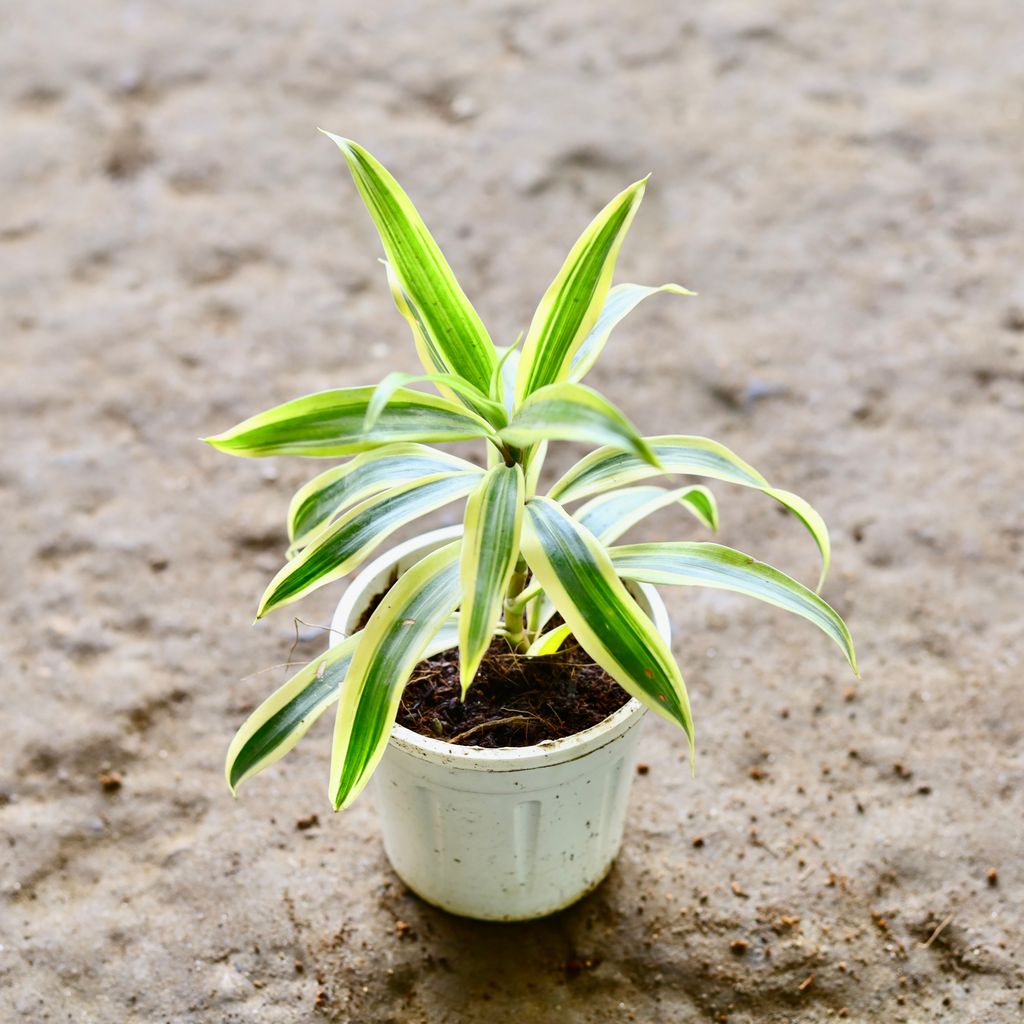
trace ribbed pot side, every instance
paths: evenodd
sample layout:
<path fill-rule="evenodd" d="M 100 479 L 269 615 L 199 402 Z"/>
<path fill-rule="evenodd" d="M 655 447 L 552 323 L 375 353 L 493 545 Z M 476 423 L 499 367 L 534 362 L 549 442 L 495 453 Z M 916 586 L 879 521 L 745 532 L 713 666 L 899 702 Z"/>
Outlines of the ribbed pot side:
<path fill-rule="evenodd" d="M 633 699 L 598 725 L 569 737 L 530 746 L 492 749 L 444 743 L 396 725 L 374 779 L 386 853 L 398 876 L 423 899 L 454 914 L 485 920 L 513 921 L 540 917 L 569 906 L 601 882 L 619 851 L 645 707 Z M 402 544 L 367 566 L 352 582 L 338 606 L 332 625 L 332 643 L 352 632 L 371 601 L 420 558 L 460 535 L 461 526 L 432 532 Z M 659 595 L 649 586 L 631 585 L 631 589 L 667 641 L 671 638 L 668 617 Z"/>

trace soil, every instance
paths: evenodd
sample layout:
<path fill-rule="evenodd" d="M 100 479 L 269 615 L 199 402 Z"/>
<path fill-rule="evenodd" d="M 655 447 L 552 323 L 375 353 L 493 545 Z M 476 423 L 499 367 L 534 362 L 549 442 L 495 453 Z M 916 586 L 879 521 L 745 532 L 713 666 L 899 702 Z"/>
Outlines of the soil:
<path fill-rule="evenodd" d="M 514 652 L 505 640 L 496 637 L 485 654 L 464 701 L 461 695 L 459 650 L 449 650 L 422 661 L 404 689 L 397 717 L 398 723 L 422 735 L 455 744 L 485 747 L 519 747 L 570 736 L 600 723 L 630 700 L 629 695 L 570 636 L 553 656 L 526 659 Z M 362 629 L 385 594 L 373 595 L 356 625 Z M 547 623 L 549 630 L 562 625 L 564 620 L 556 612 Z"/>
<path fill-rule="evenodd" d="M 463 702 L 459 678 L 459 651 L 445 651 L 423 662 L 404 690 L 397 721 L 420 734 L 456 744 L 485 747 L 519 747 L 567 737 L 598 724 L 629 701 L 629 695 L 575 643 L 569 641 L 553 655 L 527 660 L 510 649 L 506 640 L 494 639 Z"/>
<path fill-rule="evenodd" d="M 50 0 L 5 4 L 0 19 L 0 642 L 0 1021 L 124 1024 L 594 1022 L 828 1024 L 835 1021 L 1017 1024 L 1021 1020 L 1024 854 L 1022 481 L 1024 438 L 1024 26 L 1016 0 L 913 3 L 634 3 L 310 4 Z M 250 627 L 258 595 L 282 563 L 288 498 L 324 462 L 230 460 L 195 441 L 267 406 L 325 387 L 368 383 L 418 364 L 377 262 L 380 247 L 335 148 L 314 131 L 317 124 L 365 142 L 406 184 L 498 342 L 514 341 L 582 226 L 613 193 L 655 171 L 619 263 L 618 281 L 682 283 L 699 297 L 654 296 L 618 329 L 590 380 L 646 432 L 713 436 L 820 510 L 833 530 L 833 568 L 823 593 L 852 627 L 864 679 L 851 678 L 837 649 L 808 623 L 721 590 L 664 590 L 698 731 L 695 777 L 679 732 L 648 715 L 622 852 L 608 880 L 578 905 L 549 920 L 506 927 L 452 919 L 409 895 L 387 866 L 371 791 L 341 816 L 327 813 L 330 714 L 285 758 L 230 796 L 221 773 L 226 744 L 249 710 L 322 648 L 341 582 Z M 814 544 L 761 494 L 710 482 L 722 508 L 721 540 L 814 582 Z M 705 537 L 681 510 L 668 509 L 633 530 L 630 540 Z M 552 444 L 545 481 L 581 454 Z M 416 524 L 415 532 L 455 521 L 454 507 Z"/>

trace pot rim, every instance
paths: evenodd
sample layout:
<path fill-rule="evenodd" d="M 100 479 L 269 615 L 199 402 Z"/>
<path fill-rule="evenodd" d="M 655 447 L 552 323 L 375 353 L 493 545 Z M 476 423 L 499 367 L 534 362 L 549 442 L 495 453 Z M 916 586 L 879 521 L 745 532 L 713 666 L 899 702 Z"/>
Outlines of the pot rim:
<path fill-rule="evenodd" d="M 545 764 L 558 764 L 575 760 L 617 739 L 641 720 L 649 710 L 634 697 L 598 724 L 570 736 L 526 746 L 489 748 L 450 743 L 424 736 L 397 723 L 392 728 L 389 744 L 424 760 L 470 770 L 494 771 L 519 771 Z M 459 537 L 463 529 L 461 524 L 427 532 L 400 543 L 364 566 L 352 580 L 338 604 L 331 622 L 330 639 L 331 647 L 348 636 L 353 620 L 362 610 L 359 603 L 389 575 L 396 563 Z M 669 643 L 671 630 L 667 611 L 657 591 L 647 583 L 631 585 L 645 605 L 658 631 Z"/>

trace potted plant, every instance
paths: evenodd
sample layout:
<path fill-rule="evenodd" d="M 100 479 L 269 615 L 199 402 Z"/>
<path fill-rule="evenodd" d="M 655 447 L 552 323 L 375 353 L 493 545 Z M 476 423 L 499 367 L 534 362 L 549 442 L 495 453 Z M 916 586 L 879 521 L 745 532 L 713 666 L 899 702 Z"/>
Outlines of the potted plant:
<path fill-rule="evenodd" d="M 706 541 L 616 545 L 623 532 L 654 510 L 677 504 L 710 529 L 717 525 L 716 499 L 700 484 L 651 485 L 651 478 L 701 476 L 760 490 L 797 516 L 821 549 L 821 585 L 829 564 L 829 540 L 824 521 L 802 497 L 777 488 L 722 444 L 694 435 L 643 436 L 609 400 L 582 382 L 616 326 L 641 300 L 659 291 L 692 294 L 678 286 L 610 285 L 617 254 L 645 190 L 646 178 L 619 193 L 584 230 L 540 304 L 521 344 L 496 348 L 410 200 L 384 167 L 355 142 L 334 136 L 381 237 L 392 298 L 410 326 L 425 374 L 392 373 L 376 386 L 327 390 L 284 403 L 206 441 L 220 451 L 239 456 L 351 457 L 302 486 L 290 504 L 288 560 L 263 593 L 258 618 L 354 571 L 398 529 L 451 502 L 465 502 L 464 526 L 415 538 L 364 567 L 339 604 L 330 647 L 257 707 L 234 737 L 225 768 L 231 789 L 284 755 L 327 708 L 337 704 L 328 794 L 335 810 L 349 806 L 375 771 L 386 850 L 399 875 L 425 899 L 462 915 L 505 920 L 538 916 L 568 905 L 601 880 L 618 851 L 641 718 L 650 709 L 683 730 L 693 759 L 693 725 L 684 681 L 670 649 L 667 615 L 651 584 L 719 587 L 754 597 L 807 618 L 837 642 L 856 672 L 853 644 L 842 618 L 812 590 L 747 554 Z M 503 744 L 501 697 L 488 722 L 453 735 L 438 707 L 458 719 L 485 677 L 513 672 L 533 691 L 549 688 L 572 710 L 584 702 L 576 671 L 619 694 L 619 706 L 574 734 L 537 742 L 535 731 Z M 541 495 L 538 484 L 548 442 L 564 439 L 596 446 Z M 413 729 L 395 723 L 413 673 L 435 702 Z M 471 440 L 485 442 L 486 467 L 428 445 Z M 414 383 L 430 383 L 439 394 L 414 389 Z"/>

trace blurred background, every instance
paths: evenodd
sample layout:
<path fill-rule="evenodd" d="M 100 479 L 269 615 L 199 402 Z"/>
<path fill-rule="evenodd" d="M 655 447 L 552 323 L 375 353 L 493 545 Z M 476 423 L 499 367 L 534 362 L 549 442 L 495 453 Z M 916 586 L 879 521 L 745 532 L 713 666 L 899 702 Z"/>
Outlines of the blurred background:
<path fill-rule="evenodd" d="M 3 707 L 0 736 L 0 1017 L 36 1021 L 478 1021 L 515 1014 L 524 1021 L 1019 1021 L 1021 1012 L 1022 704 L 1020 693 L 1024 420 L 1024 22 L 1013 0 L 862 4 L 808 2 L 597 5 L 535 2 L 231 4 L 49 0 L 0 7 L 0 588 Z M 366 383 L 418 364 L 379 267 L 380 245 L 337 151 L 317 125 L 367 145 L 406 186 L 499 345 L 514 341 L 578 233 L 611 195 L 650 170 L 655 174 L 620 260 L 617 281 L 686 284 L 699 298 L 653 297 L 618 330 L 591 379 L 645 431 L 711 435 L 820 509 L 833 530 L 833 572 L 823 594 L 850 622 L 865 677 L 858 682 L 812 627 L 724 592 L 667 593 L 698 728 L 698 776 L 689 778 L 681 736 L 651 721 L 622 855 L 608 882 L 574 909 L 530 926 L 486 926 L 449 917 L 408 895 L 384 861 L 372 798 L 335 817 L 326 798 L 329 722 L 232 800 L 221 776 L 226 743 L 251 708 L 321 647 L 338 584 L 251 628 L 257 597 L 282 560 L 288 497 L 322 462 L 227 460 L 195 440 L 310 390 Z M 761 496 L 718 485 L 723 540 L 813 582 L 817 553 L 802 529 Z M 699 536 L 680 510 L 643 524 L 634 539 Z M 579 455 L 567 444 L 552 451 L 551 474 Z"/>

